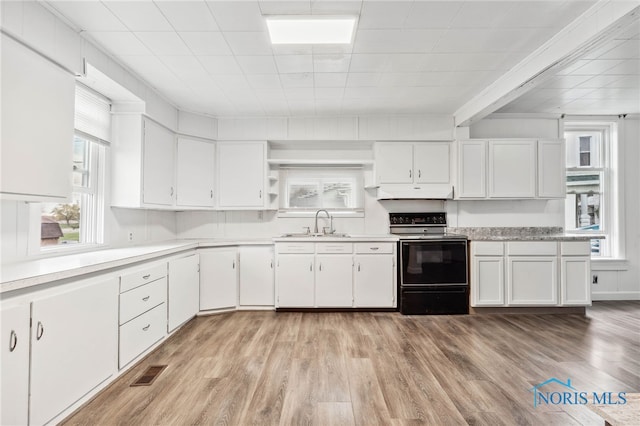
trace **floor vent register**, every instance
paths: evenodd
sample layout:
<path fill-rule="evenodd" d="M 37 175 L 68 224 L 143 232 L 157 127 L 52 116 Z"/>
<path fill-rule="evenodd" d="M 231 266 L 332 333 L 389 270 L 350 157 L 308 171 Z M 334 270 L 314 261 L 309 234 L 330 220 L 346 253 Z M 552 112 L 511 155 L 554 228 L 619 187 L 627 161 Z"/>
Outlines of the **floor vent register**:
<path fill-rule="evenodd" d="M 168 365 L 154 365 L 148 367 L 146 371 L 134 382 L 130 385 L 131 387 L 138 386 L 148 386 L 152 384 L 157 378 L 160 374 Z"/>

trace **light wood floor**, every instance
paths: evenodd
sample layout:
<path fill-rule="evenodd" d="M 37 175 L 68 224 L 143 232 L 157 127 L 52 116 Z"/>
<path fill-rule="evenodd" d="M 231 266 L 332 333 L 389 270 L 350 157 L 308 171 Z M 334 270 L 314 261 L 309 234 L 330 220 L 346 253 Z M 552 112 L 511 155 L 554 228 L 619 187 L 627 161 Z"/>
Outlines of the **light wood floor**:
<path fill-rule="evenodd" d="M 99 425 L 116 424 L 317 425 L 465 425 L 544 425 L 603 424 L 602 420 L 584 406 L 533 406 L 533 395 L 528 389 L 554 376 L 563 381 L 570 377 L 573 386 L 582 391 L 640 392 L 640 302 L 598 302 L 583 315 L 404 316 L 397 313 L 305 313 L 237 312 L 196 318 L 67 421 L 67 424 Z M 128 387 L 149 365 L 166 363 L 169 366 L 150 387 Z"/>

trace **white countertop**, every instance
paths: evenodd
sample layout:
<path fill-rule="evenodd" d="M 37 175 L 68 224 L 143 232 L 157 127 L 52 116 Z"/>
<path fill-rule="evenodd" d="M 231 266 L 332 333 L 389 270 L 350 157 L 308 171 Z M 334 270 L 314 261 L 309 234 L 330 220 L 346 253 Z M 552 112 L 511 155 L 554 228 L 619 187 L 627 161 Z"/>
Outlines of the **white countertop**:
<path fill-rule="evenodd" d="M 274 237 L 272 240 L 277 243 L 282 242 L 313 242 L 317 243 L 328 242 L 342 242 L 346 243 L 369 242 L 375 241 L 384 242 L 397 242 L 399 238 L 397 236 L 388 234 L 370 235 L 353 235 L 349 234 L 349 236 L 342 237 L 326 236 L 309 236 L 301 235 L 282 237 Z"/>

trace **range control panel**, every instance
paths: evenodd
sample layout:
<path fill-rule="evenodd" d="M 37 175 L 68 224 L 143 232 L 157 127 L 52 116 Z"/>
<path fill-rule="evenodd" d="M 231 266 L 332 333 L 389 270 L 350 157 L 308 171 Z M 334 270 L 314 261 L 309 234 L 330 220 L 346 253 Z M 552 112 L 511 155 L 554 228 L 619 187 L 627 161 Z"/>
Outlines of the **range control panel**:
<path fill-rule="evenodd" d="M 445 212 L 431 212 L 429 213 L 390 213 L 389 216 L 391 225 L 405 225 L 428 226 L 437 226 L 442 227 L 447 225 L 446 214 Z"/>

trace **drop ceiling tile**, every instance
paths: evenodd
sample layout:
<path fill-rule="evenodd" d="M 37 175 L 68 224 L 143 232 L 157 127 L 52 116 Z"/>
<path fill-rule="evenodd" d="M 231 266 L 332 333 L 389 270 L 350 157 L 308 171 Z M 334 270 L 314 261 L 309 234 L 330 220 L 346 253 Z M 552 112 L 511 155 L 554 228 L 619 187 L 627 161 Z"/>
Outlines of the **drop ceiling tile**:
<path fill-rule="evenodd" d="M 387 70 L 393 72 L 405 72 L 418 71 L 424 69 L 427 59 L 427 54 L 417 53 L 401 53 L 391 55 Z"/>
<path fill-rule="evenodd" d="M 414 1 L 405 22 L 404 28 L 448 28 L 464 2 L 458 1 Z"/>
<path fill-rule="evenodd" d="M 589 77 L 589 79 L 581 83 L 576 86 L 578 88 L 598 88 L 606 86 L 624 78 L 618 75 L 600 75 L 598 76 Z"/>
<path fill-rule="evenodd" d="M 179 32 L 178 34 L 182 39 L 194 55 L 233 55 L 221 32 Z"/>
<path fill-rule="evenodd" d="M 330 14 L 339 15 L 346 14 L 359 15 L 362 8 L 363 1 L 361 0 L 338 1 L 330 0 L 315 0 L 311 2 L 312 14 L 323 14 L 325 15 Z"/>
<path fill-rule="evenodd" d="M 615 75 L 634 75 L 636 76 L 640 75 L 640 59 L 628 59 L 617 65 L 611 68 L 606 70 L 606 74 Z"/>
<path fill-rule="evenodd" d="M 406 19 L 409 13 L 412 3 L 411 1 L 395 1 L 391 2 L 385 1 L 366 1 L 363 3 L 358 24 L 358 29 L 382 29 L 403 28 Z"/>
<path fill-rule="evenodd" d="M 272 55 L 271 45 L 269 38 L 268 33 L 264 32 L 225 32 L 223 35 L 235 55 Z"/>
<path fill-rule="evenodd" d="M 56 1 L 54 2 L 47 2 L 50 6 L 57 10 L 81 29 L 85 31 L 95 32 L 114 31 L 126 31 L 127 27 L 101 2 Z M 5 2 L 11 4 L 20 4 L 20 2 Z"/>
<path fill-rule="evenodd" d="M 633 39 L 624 41 L 619 40 L 619 44 L 610 50 L 603 54 L 598 57 L 598 59 L 636 59 L 640 58 L 640 39 Z"/>
<path fill-rule="evenodd" d="M 384 71 L 389 65 L 392 56 L 388 54 L 352 54 L 351 58 L 349 71 L 357 73 L 364 72 L 377 72 Z"/>
<path fill-rule="evenodd" d="M 324 115 L 334 115 L 341 112 L 342 108 L 341 105 L 342 103 L 341 98 L 336 98 L 334 99 L 316 99 L 315 104 L 316 113 Z"/>
<path fill-rule="evenodd" d="M 294 55 L 298 54 L 303 55 L 312 55 L 313 51 L 312 45 L 308 44 L 300 45 L 286 45 L 271 45 L 271 49 L 274 55 Z"/>
<path fill-rule="evenodd" d="M 274 60 L 272 56 L 236 56 L 236 60 L 246 75 L 253 74 L 277 74 L 278 71 Z"/>
<path fill-rule="evenodd" d="M 299 99 L 313 99 L 314 93 L 314 89 L 307 87 L 288 87 L 283 90 L 285 95 L 288 100 Z"/>
<path fill-rule="evenodd" d="M 623 62 L 622 60 L 597 60 L 591 60 L 571 73 L 573 75 L 584 75 L 591 76 L 598 75 L 604 73 Z"/>
<path fill-rule="evenodd" d="M 432 29 L 421 29 L 401 30 L 391 29 L 389 30 L 359 30 L 356 35 L 353 51 L 355 53 L 401 53 L 430 52 L 446 30 Z"/>
<path fill-rule="evenodd" d="M 630 90 L 626 88 L 610 88 L 606 87 L 602 88 L 596 89 L 590 92 L 583 97 L 585 99 L 612 99 L 627 100 L 640 99 L 640 92 L 634 90 Z"/>
<path fill-rule="evenodd" d="M 570 101 L 578 99 L 583 97 L 589 94 L 594 91 L 594 89 L 588 88 L 575 88 L 569 89 L 561 92 L 560 97 L 563 101 Z"/>
<path fill-rule="evenodd" d="M 351 54 L 353 51 L 353 44 L 317 44 L 312 46 L 312 54 Z"/>
<path fill-rule="evenodd" d="M 136 37 L 131 32 L 91 32 L 87 35 L 108 51 L 115 55 L 120 56 L 143 55 L 152 55 L 151 51 Z"/>
<path fill-rule="evenodd" d="M 313 72 L 313 60 L 312 55 L 275 55 L 275 59 L 277 66 L 278 70 L 281 74 L 296 73 L 300 73 Z"/>
<path fill-rule="evenodd" d="M 259 5 L 262 15 L 289 15 L 294 14 L 311 15 L 311 0 L 284 1 L 264 0 L 260 0 Z"/>
<path fill-rule="evenodd" d="M 213 75 L 234 74 L 241 75 L 242 71 L 233 56 L 200 56 L 198 58 L 207 72 Z"/>
<path fill-rule="evenodd" d="M 219 29 L 209 9 L 203 0 L 175 1 L 168 1 L 164 0 L 155 2 L 157 6 L 176 31 L 218 31 Z"/>
<path fill-rule="evenodd" d="M 265 21 L 262 15 L 260 7 L 257 1 L 208 1 L 207 3 L 214 16 L 215 20 L 222 31 L 238 31 L 263 32 L 267 30 Z"/>
<path fill-rule="evenodd" d="M 276 74 L 249 74 L 245 76 L 248 83 L 252 88 L 257 89 L 268 89 L 281 88 L 281 84 L 279 76 Z"/>
<path fill-rule="evenodd" d="M 456 70 L 479 71 L 509 69 L 509 67 L 502 66 L 508 54 L 503 53 L 485 53 L 481 54 L 475 53 L 440 53 L 436 54 L 426 54 L 424 65 L 422 70 L 435 71 L 451 71 Z"/>
<path fill-rule="evenodd" d="M 347 87 L 353 88 L 360 87 L 373 87 L 378 85 L 380 81 L 381 77 L 381 73 L 359 73 L 349 72 L 347 79 Z"/>
<path fill-rule="evenodd" d="M 344 92 L 344 88 L 334 87 L 315 87 L 315 99 L 341 99 Z"/>
<path fill-rule="evenodd" d="M 191 55 L 192 53 L 176 32 L 150 32 L 135 32 L 134 34 L 155 54 L 160 56 L 163 55 Z"/>
<path fill-rule="evenodd" d="M 114 1 L 109 2 L 103 2 L 126 26 L 130 31 L 173 31 L 173 28 L 153 2 L 139 1 Z"/>
<path fill-rule="evenodd" d="M 611 83 L 606 85 L 606 87 L 614 87 L 636 89 L 640 89 L 640 76 L 636 75 L 631 76 L 626 76 L 622 77 Z"/>
<path fill-rule="evenodd" d="M 172 72 L 181 80 L 191 87 L 196 86 L 203 86 L 212 84 L 212 80 L 211 77 L 203 67 L 196 57 L 192 56 L 163 56 L 159 58 L 168 68 Z"/>
<path fill-rule="evenodd" d="M 283 90 L 279 88 L 280 89 L 273 89 L 265 88 L 263 89 L 257 89 L 253 91 L 256 97 L 260 100 L 265 101 L 274 100 L 286 103 L 286 98 Z"/>
<path fill-rule="evenodd" d="M 348 72 L 351 61 L 351 55 L 341 54 L 317 54 L 313 56 L 313 71 L 316 73 L 335 73 Z"/>
<path fill-rule="evenodd" d="M 211 77 L 218 87 L 226 93 L 230 90 L 238 91 L 238 93 L 242 90 L 251 90 L 244 76 L 240 74 L 218 74 Z"/>
<path fill-rule="evenodd" d="M 155 56 L 126 56 L 122 58 L 126 65 L 139 75 L 144 75 L 146 80 L 158 87 L 158 82 L 162 86 L 170 86 L 179 87 L 184 85 L 169 69 L 168 67 Z"/>
<path fill-rule="evenodd" d="M 538 87 L 551 88 L 557 88 L 566 89 L 575 87 L 583 83 L 592 78 L 591 76 L 587 75 L 563 75 L 559 76 L 555 76 L 551 78 L 547 81 Z"/>
<path fill-rule="evenodd" d="M 538 46 L 538 43 L 531 39 L 539 36 L 534 29 L 485 29 L 469 28 L 465 29 L 450 29 L 438 42 L 432 52 L 439 53 L 455 53 L 459 52 L 468 53 L 496 53 L 516 51 L 521 49 L 526 50 L 532 47 L 531 45 Z"/>
<path fill-rule="evenodd" d="M 314 76 L 314 83 L 316 88 L 343 88 L 346 84 L 347 77 L 347 73 L 316 73 Z"/>
<path fill-rule="evenodd" d="M 314 82 L 313 73 L 291 73 L 289 74 L 280 74 L 280 78 L 283 88 L 287 89 L 292 88 L 313 88 Z"/>

